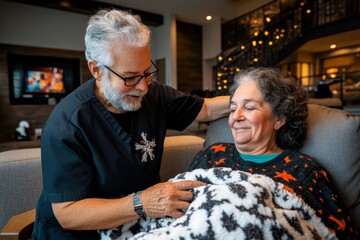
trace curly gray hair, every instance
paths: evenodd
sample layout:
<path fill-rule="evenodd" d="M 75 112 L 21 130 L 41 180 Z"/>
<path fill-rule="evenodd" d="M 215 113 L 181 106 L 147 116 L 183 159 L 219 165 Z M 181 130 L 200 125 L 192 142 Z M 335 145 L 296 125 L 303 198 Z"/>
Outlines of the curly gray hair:
<path fill-rule="evenodd" d="M 141 47 L 144 46 L 150 42 L 150 29 L 142 23 L 139 16 L 130 14 L 129 12 L 112 9 L 114 10 L 101 10 L 91 17 L 89 20 L 85 36 L 85 43 L 86 49 L 85 54 L 87 60 L 93 59 L 99 65 L 112 65 L 113 61 L 111 53 L 111 48 L 114 41 L 122 41 L 128 45 Z"/>
<path fill-rule="evenodd" d="M 284 149 L 290 148 L 291 149 L 299 149 L 303 144 L 307 128 L 306 120 L 308 115 L 307 100 L 307 96 L 303 88 L 293 79 L 283 77 L 278 69 L 261 67 L 259 68 L 250 68 L 245 70 L 241 70 L 234 78 L 234 81 L 229 90 L 231 98 L 232 98 L 237 88 L 244 82 L 248 80 L 255 81 L 265 101 L 270 104 L 272 111 L 275 116 L 284 118 L 287 122 L 277 131 L 276 142 L 278 146 Z"/>

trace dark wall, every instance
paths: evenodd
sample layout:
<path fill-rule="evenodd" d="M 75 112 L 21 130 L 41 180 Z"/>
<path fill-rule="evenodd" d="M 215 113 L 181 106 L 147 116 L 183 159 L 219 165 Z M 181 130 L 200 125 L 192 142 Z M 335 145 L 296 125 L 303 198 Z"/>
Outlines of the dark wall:
<path fill-rule="evenodd" d="M 32 138 L 34 135 L 34 128 L 42 128 L 50 113 L 54 107 L 54 105 L 10 105 L 8 72 L 7 59 L 7 53 L 11 53 L 18 54 L 36 56 L 58 57 L 71 58 L 78 58 L 80 61 L 80 73 L 81 77 L 80 84 L 92 77 L 88 69 L 84 54 L 82 51 L 76 51 L 52 49 L 8 45 L 0 44 L 0 142 L 7 142 L 15 140 L 15 130 L 18 125 L 19 121 L 24 120 L 28 121 L 30 125 L 29 133 Z"/>
<path fill-rule="evenodd" d="M 202 89 L 202 27 L 198 25 L 191 24 L 179 21 L 177 21 L 177 73 L 178 89 L 187 93 L 188 93 L 192 90 Z"/>
<path fill-rule="evenodd" d="M 42 128 L 49 115 L 53 109 L 55 105 L 10 105 L 8 70 L 7 61 L 7 54 L 10 53 L 25 55 L 54 57 L 77 58 L 80 60 L 80 73 L 81 77 L 80 82 L 82 83 L 92 77 L 88 69 L 83 51 L 77 51 L 53 49 L 12 45 L 0 44 L 0 142 L 7 142 L 15 140 L 15 130 L 20 120 L 25 120 L 29 122 L 30 126 L 29 132 L 31 137 L 33 137 L 35 128 Z M 178 85 L 178 89 L 188 93 L 192 90 L 202 89 L 202 30 L 201 26 L 182 22 L 177 22 L 177 58 L 178 64 L 177 69 Z"/>

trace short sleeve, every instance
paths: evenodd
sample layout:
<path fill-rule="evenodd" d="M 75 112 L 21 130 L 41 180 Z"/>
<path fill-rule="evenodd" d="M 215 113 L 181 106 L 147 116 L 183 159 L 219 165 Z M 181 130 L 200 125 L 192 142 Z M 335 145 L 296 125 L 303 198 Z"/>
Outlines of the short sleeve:
<path fill-rule="evenodd" d="M 87 152 L 91 152 L 78 142 L 82 142 L 80 134 L 75 131 L 75 129 L 69 126 L 52 125 L 45 127 L 42 137 L 42 148 L 41 146 L 43 179 L 47 181 L 43 181 L 43 197 L 45 201 L 54 202 L 76 201 L 89 196 L 90 192 L 90 184 L 93 177 L 93 173 L 90 161 L 86 161 L 86 159 L 91 159 Z"/>

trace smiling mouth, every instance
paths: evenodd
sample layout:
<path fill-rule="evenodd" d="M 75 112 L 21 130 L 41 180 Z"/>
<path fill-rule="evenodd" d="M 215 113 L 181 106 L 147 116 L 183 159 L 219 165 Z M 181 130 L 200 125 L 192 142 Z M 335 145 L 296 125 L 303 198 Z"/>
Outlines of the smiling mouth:
<path fill-rule="evenodd" d="M 235 131 L 243 131 L 251 129 L 247 127 L 242 127 L 240 128 L 235 128 Z"/>
<path fill-rule="evenodd" d="M 141 99 L 142 98 L 141 94 L 140 96 L 132 95 L 128 95 L 128 97 L 135 99 Z"/>

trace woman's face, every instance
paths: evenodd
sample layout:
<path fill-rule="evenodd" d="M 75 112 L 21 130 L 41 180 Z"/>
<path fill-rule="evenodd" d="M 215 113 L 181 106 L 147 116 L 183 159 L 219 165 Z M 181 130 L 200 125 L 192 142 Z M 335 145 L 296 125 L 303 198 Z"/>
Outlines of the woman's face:
<path fill-rule="evenodd" d="M 250 79 L 242 83 L 235 92 L 230 102 L 230 108 L 231 112 L 229 118 L 229 125 L 231 129 L 236 147 L 239 152 L 245 154 L 266 154 L 278 152 L 279 150 L 276 144 L 276 132 L 285 122 L 283 119 L 278 119 L 273 115 L 271 107 L 264 99 L 256 83 Z"/>

